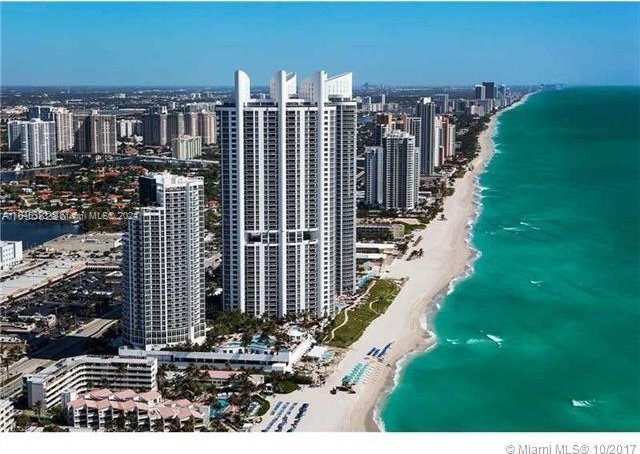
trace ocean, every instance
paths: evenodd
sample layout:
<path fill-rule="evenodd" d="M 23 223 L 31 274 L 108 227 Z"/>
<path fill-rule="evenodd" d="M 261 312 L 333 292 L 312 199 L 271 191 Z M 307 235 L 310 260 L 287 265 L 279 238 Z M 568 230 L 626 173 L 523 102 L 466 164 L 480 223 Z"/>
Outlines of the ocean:
<path fill-rule="evenodd" d="M 444 298 L 441 310 L 429 321 L 438 337 L 438 346 L 411 359 L 400 373 L 397 385 L 381 408 L 381 417 L 386 431 L 640 431 L 640 87 L 579 87 L 536 93 L 523 104 L 502 114 L 495 138 L 496 153 L 480 179 L 480 215 L 472 231 L 472 245 L 479 253 L 473 273 Z"/>

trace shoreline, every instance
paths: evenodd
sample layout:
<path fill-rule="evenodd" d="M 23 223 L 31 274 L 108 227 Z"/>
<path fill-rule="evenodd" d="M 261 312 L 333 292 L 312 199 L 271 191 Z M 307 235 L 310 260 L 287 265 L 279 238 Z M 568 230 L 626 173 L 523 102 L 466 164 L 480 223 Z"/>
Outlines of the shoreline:
<path fill-rule="evenodd" d="M 439 311 L 447 296 L 453 292 L 457 284 L 471 277 L 474 272 L 474 263 L 483 254 L 473 246 L 473 230 L 480 217 L 483 207 L 481 199 L 482 188 L 480 184 L 480 178 L 495 154 L 496 146 L 494 139 L 498 132 L 499 118 L 504 112 L 518 107 L 525 103 L 535 92 L 527 94 L 515 103 L 491 116 L 491 120 L 487 126 L 477 137 L 481 152 L 472 160 L 473 170 L 467 173 L 460 183 L 464 183 L 468 176 L 472 177 L 473 195 L 471 202 L 473 210 L 466 222 L 466 229 L 467 233 L 465 241 L 469 256 L 464 268 L 458 275 L 453 277 L 442 290 L 432 297 L 425 303 L 423 313 L 425 324 L 422 328 L 427 335 L 422 350 L 417 349 L 408 352 L 397 360 L 394 367 L 394 372 L 389 378 L 383 392 L 369 411 L 364 426 L 364 430 L 370 432 L 385 431 L 384 424 L 381 418 L 381 408 L 400 381 L 405 367 L 416 355 L 425 354 L 437 346 L 437 334 L 428 327 L 433 326 L 432 322 Z M 457 192 L 458 180 L 455 185 Z"/>
<path fill-rule="evenodd" d="M 407 279 L 390 308 L 369 325 L 361 337 L 346 350 L 324 385 L 315 388 L 307 387 L 286 395 L 274 396 L 275 400 L 309 404 L 308 412 L 298 426 L 298 431 L 385 431 L 379 414 L 389 395 L 400 381 L 405 366 L 415 355 L 424 353 L 437 345 L 437 336 L 431 329 L 433 320 L 446 296 L 454 290 L 457 283 L 473 275 L 473 264 L 480 254 L 472 245 L 472 230 L 481 212 L 479 177 L 494 154 L 494 139 L 500 114 L 527 101 L 529 94 L 511 106 L 493 115 L 487 127 L 478 137 L 480 152 L 472 162 L 473 169 L 454 182 L 455 193 L 444 200 L 444 212 L 447 219 L 443 221 L 435 219 L 420 231 L 414 232 L 414 238 L 423 237 L 419 244 L 409 248 L 407 253 L 414 249 L 424 249 L 424 256 L 410 261 L 398 259 L 381 271 L 382 278 Z M 355 388 L 356 394 L 339 393 L 333 396 L 329 391 L 340 384 L 342 379 L 358 364 L 367 364 L 367 372 Z M 380 347 L 392 343 L 384 360 L 371 358 L 367 353 L 374 347 Z M 255 429 L 264 428 L 265 421 Z"/>

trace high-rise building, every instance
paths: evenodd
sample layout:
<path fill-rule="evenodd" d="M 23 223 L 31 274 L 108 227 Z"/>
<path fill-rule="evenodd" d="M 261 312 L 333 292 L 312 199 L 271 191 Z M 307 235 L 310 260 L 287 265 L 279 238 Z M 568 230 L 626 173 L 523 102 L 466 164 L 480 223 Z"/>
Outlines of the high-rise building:
<path fill-rule="evenodd" d="M 27 113 L 27 120 L 38 119 L 45 121 L 53 121 L 53 107 L 49 106 L 29 106 Z"/>
<path fill-rule="evenodd" d="M 163 146 L 168 143 L 167 126 L 167 108 L 164 106 L 153 106 L 148 108 L 148 112 L 143 116 L 143 141 L 145 145 L 159 146 Z"/>
<path fill-rule="evenodd" d="M 184 116 L 182 112 L 170 112 L 167 117 L 167 138 L 168 142 L 173 143 L 173 140 L 182 136 L 185 134 L 185 127 Z"/>
<path fill-rule="evenodd" d="M 441 114 L 445 114 L 449 112 L 449 94 L 435 94 L 431 96 L 432 100 L 436 105 L 436 113 Z"/>
<path fill-rule="evenodd" d="M 483 85 L 479 84 L 475 86 L 475 99 L 479 100 L 483 100 L 486 99 L 486 87 Z"/>
<path fill-rule="evenodd" d="M 197 120 L 198 134 L 202 139 L 202 143 L 206 145 L 215 144 L 217 141 L 217 135 L 216 118 L 214 113 L 203 110 L 197 114 Z"/>
<path fill-rule="evenodd" d="M 8 121 L 8 142 L 10 146 L 10 151 L 18 151 L 22 152 L 22 163 L 35 167 L 52 165 L 56 163 L 56 154 L 55 123 L 52 121 L 45 121 L 35 118 L 28 121 Z"/>
<path fill-rule="evenodd" d="M 418 116 L 414 117 L 405 115 L 403 115 L 403 131 L 408 133 L 415 137 L 415 148 L 422 148 L 422 119 Z"/>
<path fill-rule="evenodd" d="M 394 117 L 392 113 L 381 113 L 376 116 L 375 139 L 375 143 L 379 145 L 382 143 L 382 137 L 388 132 L 395 129 L 395 124 Z"/>
<path fill-rule="evenodd" d="M 192 159 L 195 157 L 202 155 L 202 141 L 201 137 L 195 137 L 183 135 L 172 140 L 172 150 L 174 158 L 183 159 Z"/>
<path fill-rule="evenodd" d="M 484 87 L 485 91 L 485 98 L 482 99 L 495 99 L 497 94 L 496 91 L 495 82 L 483 82 L 482 85 Z"/>
<path fill-rule="evenodd" d="M 133 218 L 129 220 L 128 230 L 123 239 L 123 335 L 125 342 L 136 348 L 153 349 L 189 342 L 200 343 L 205 339 L 204 227 L 204 184 L 202 180 L 164 173 L 155 175 L 140 177 L 139 184 L 141 207 Z"/>
<path fill-rule="evenodd" d="M 442 122 L 442 135 L 443 139 L 442 148 L 441 163 L 452 158 L 455 153 L 455 126 L 452 121 L 450 117 L 443 117 Z"/>
<path fill-rule="evenodd" d="M 56 138 L 56 151 L 68 151 L 74 149 L 73 114 L 65 108 L 59 108 L 59 107 L 52 110 L 51 118 L 55 122 Z"/>
<path fill-rule="evenodd" d="M 425 97 L 418 100 L 417 111 L 417 115 L 421 120 L 420 155 L 420 173 L 425 176 L 433 175 L 435 166 L 434 156 L 436 149 L 435 123 L 436 111 L 436 105 L 429 97 Z"/>
<path fill-rule="evenodd" d="M 377 205 L 389 209 L 410 210 L 414 209 L 418 201 L 419 179 L 419 150 L 415 148 L 415 138 L 411 135 L 399 130 L 392 130 L 383 137 L 382 146 L 378 147 L 367 147 L 365 154 L 365 168 L 366 172 L 365 197 L 368 204 L 373 206 Z"/>
<path fill-rule="evenodd" d="M 128 119 L 122 119 L 117 121 L 118 137 L 122 138 L 126 138 L 135 135 L 140 135 L 142 128 L 142 123 L 140 120 Z"/>
<path fill-rule="evenodd" d="M 73 115 L 74 147 L 77 152 L 88 153 L 111 154 L 116 153 L 117 149 L 117 123 L 115 115 L 105 115 L 101 114 L 96 110 L 92 110 L 89 114 L 83 113 L 77 113 Z"/>
<path fill-rule="evenodd" d="M 383 146 L 373 146 L 371 147 L 365 147 L 364 155 L 365 161 L 365 202 L 368 206 L 373 207 L 382 206 L 383 170 Z"/>
<path fill-rule="evenodd" d="M 199 136 L 198 119 L 198 112 L 190 110 L 186 110 L 184 113 L 184 134 L 192 136 Z"/>
<path fill-rule="evenodd" d="M 251 99 L 250 80 L 246 73 L 236 71 L 234 102 L 217 107 L 222 170 L 223 239 L 223 304 L 226 309 L 237 310 L 256 316 L 263 314 L 279 317 L 292 313 L 307 312 L 318 316 L 333 315 L 336 295 L 341 292 L 352 292 L 355 287 L 355 181 L 356 103 L 352 99 L 352 78 L 350 73 L 330 78 L 322 71 L 303 81 L 297 89 L 295 75 L 280 70 L 271 79 L 269 99 Z M 341 244 L 340 254 L 336 253 L 336 244 Z M 339 173 L 335 167 L 339 164 L 342 168 Z"/>
<path fill-rule="evenodd" d="M 444 134 L 443 121 L 444 117 L 440 115 L 435 116 L 434 129 L 435 136 L 434 143 L 434 152 L 433 157 L 434 169 L 440 167 L 444 162 L 444 148 L 445 138 Z"/>

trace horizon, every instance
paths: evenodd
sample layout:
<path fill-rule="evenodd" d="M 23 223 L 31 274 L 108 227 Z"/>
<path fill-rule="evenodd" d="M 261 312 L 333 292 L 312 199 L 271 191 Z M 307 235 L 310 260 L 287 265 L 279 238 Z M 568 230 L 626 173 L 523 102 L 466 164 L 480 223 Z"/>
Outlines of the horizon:
<path fill-rule="evenodd" d="M 52 4 L 40 3 L 2 4 L 2 87 L 230 87 L 235 68 L 243 68 L 259 86 L 265 86 L 275 69 L 283 67 L 303 75 L 323 67 L 331 74 L 352 71 L 355 85 L 393 85 L 399 87 L 440 87 L 471 86 L 485 79 L 511 85 L 528 86 L 540 83 L 595 86 L 640 84 L 640 4 L 455 3 L 371 3 L 233 3 L 76 3 Z M 53 37 L 55 45 L 42 48 Z"/>

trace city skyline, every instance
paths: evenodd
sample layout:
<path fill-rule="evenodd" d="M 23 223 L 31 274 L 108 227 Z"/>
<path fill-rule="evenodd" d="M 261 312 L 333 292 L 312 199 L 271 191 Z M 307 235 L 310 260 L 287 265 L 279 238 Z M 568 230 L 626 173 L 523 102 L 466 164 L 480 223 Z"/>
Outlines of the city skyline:
<path fill-rule="evenodd" d="M 39 4 L 2 4 L 2 86 L 118 86 L 232 86 L 230 74 L 238 68 L 255 75 L 257 87 L 266 84 L 273 67 L 295 68 L 303 75 L 314 73 L 313 61 L 327 61 L 326 69 L 333 74 L 347 67 L 354 75 L 354 86 L 370 83 L 404 86 L 473 85 L 478 80 L 499 80 L 507 84 L 564 83 L 574 85 L 634 85 L 640 82 L 640 7 L 636 4 L 601 5 L 597 4 L 433 4 L 373 4 L 364 9 L 355 4 L 191 4 L 187 3 L 139 4 Z M 392 68 L 379 65 L 378 55 L 394 55 L 397 62 Z M 44 38 L 55 36 L 55 44 L 44 53 L 37 51 Z"/>

